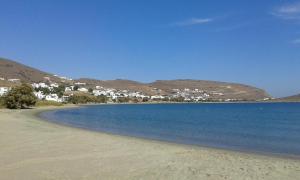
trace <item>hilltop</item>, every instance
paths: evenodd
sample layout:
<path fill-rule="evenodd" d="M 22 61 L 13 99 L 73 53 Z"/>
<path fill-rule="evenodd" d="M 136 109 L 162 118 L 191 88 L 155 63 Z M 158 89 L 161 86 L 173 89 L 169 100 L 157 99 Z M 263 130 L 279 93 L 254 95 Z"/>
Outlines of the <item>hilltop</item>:
<path fill-rule="evenodd" d="M 119 79 L 113 80 L 101 80 L 86 78 L 75 79 L 73 80 L 68 78 L 62 77 L 33 68 L 11 60 L 0 58 L 0 79 L 0 86 L 12 86 L 22 81 L 30 83 L 43 82 L 49 81 L 61 84 L 61 83 L 71 85 L 78 83 L 83 85 L 87 88 L 94 88 L 97 86 L 122 90 L 138 91 L 148 95 L 154 95 L 158 94 L 160 95 L 181 94 L 188 93 L 192 96 L 194 94 L 209 94 L 209 98 L 212 100 L 223 100 L 227 99 L 238 100 L 262 100 L 270 97 L 270 95 L 263 90 L 258 88 L 246 85 L 234 83 L 202 80 L 181 79 L 177 80 L 160 80 L 150 83 L 143 83 L 135 81 Z M 12 81 L 11 79 L 17 79 L 16 81 Z"/>
<path fill-rule="evenodd" d="M 280 98 L 279 98 L 274 101 L 287 102 L 300 102 L 300 94 L 296 95 Z"/>
<path fill-rule="evenodd" d="M 44 72 L 40 70 L 30 67 L 14 61 L 8 59 L 0 58 L 0 78 L 3 78 L 7 80 L 11 79 L 11 80 L 15 79 L 15 80 L 19 79 L 21 81 L 30 82 L 28 83 L 39 82 L 43 82 L 49 79 L 55 82 L 60 82 L 60 79 L 52 74 Z M 0 83 L 3 84 L 4 82 Z M 10 82 L 12 81 L 7 81 Z"/>

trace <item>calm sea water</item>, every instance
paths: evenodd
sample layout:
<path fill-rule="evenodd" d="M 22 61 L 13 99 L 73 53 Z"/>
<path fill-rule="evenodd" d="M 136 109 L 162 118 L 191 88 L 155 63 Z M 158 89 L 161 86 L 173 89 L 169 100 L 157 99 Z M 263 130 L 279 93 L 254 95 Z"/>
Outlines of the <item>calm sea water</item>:
<path fill-rule="evenodd" d="M 155 104 L 133 105 L 110 105 L 86 106 L 81 108 L 51 111 L 42 113 L 41 116 L 49 121 L 86 129 L 104 132 L 159 140 L 188 144 L 245 151 L 300 156 L 300 103 L 243 103 L 231 104 L 227 104 Z"/>

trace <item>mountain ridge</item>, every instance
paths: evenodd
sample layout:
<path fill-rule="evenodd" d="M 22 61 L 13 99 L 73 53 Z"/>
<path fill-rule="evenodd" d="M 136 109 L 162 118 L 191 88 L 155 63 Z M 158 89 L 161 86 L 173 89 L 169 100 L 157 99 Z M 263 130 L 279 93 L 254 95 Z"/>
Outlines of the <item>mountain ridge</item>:
<path fill-rule="evenodd" d="M 53 82 L 60 83 L 74 84 L 79 82 L 85 84 L 85 86 L 90 87 L 100 86 L 108 88 L 121 89 L 125 89 L 135 91 L 140 91 L 146 94 L 151 95 L 159 94 L 164 95 L 175 93 L 176 89 L 182 90 L 187 89 L 197 90 L 205 92 L 211 92 L 211 100 L 226 99 L 253 100 L 260 100 L 271 97 L 267 92 L 259 88 L 247 85 L 236 83 L 214 81 L 204 80 L 184 79 L 166 80 L 157 80 L 153 82 L 148 83 L 144 83 L 136 81 L 123 79 L 109 80 L 101 80 L 90 78 L 81 78 L 72 80 L 64 77 L 60 77 L 50 73 L 44 72 L 35 68 L 24 65 L 21 63 L 4 58 L 0 58 L 0 78 L 5 78 L 7 81 L 0 80 L 0 85 L 6 83 L 12 86 L 17 83 L 8 82 L 7 79 L 11 78 L 30 83 L 39 82 L 49 81 Z"/>

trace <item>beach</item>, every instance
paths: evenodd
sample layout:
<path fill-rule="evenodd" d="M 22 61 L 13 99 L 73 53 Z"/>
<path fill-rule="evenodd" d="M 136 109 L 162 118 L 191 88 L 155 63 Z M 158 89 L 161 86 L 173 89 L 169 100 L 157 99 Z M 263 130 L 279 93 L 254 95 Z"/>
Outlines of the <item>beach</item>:
<path fill-rule="evenodd" d="M 54 107 L 41 108 L 26 110 L 12 110 L 0 109 L 0 180 L 27 179 L 34 180 L 47 179 L 210 179 L 214 180 L 223 179 L 249 179 L 271 179 L 269 180 L 296 179 L 300 179 L 300 160 L 298 159 L 276 157 L 237 152 L 168 143 L 121 136 L 89 131 L 58 125 L 41 120 L 35 115 L 39 112 L 53 109 Z"/>

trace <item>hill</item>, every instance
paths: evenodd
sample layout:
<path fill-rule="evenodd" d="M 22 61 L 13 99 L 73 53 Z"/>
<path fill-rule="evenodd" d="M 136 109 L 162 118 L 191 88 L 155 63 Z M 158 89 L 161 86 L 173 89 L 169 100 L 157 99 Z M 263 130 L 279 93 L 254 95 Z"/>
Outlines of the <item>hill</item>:
<path fill-rule="evenodd" d="M 42 82 L 50 80 L 54 82 L 61 82 L 61 79 L 49 73 L 44 72 L 39 70 L 22 64 L 14 61 L 2 58 L 0 58 L 0 78 L 3 78 L 7 80 L 10 79 L 18 79 L 21 81 L 32 83 L 35 82 Z M 11 84 L 13 83 L 5 81 L 7 82 L 5 83 Z M 2 85 L 6 82 L 1 82 Z"/>
<path fill-rule="evenodd" d="M 280 98 L 276 99 L 273 101 L 287 102 L 300 102 L 300 94 L 296 95 Z"/>
<path fill-rule="evenodd" d="M 120 79 L 112 80 L 100 80 L 85 78 L 80 78 L 82 79 L 77 79 L 74 81 L 78 82 L 87 83 L 85 84 L 89 87 L 101 86 L 107 88 L 121 89 L 125 89 L 135 91 L 139 91 L 151 95 L 155 93 L 151 90 L 154 89 L 147 84 L 141 83 L 136 81 Z"/>
<path fill-rule="evenodd" d="M 10 79 L 19 79 L 22 81 L 30 83 L 37 82 L 42 82 L 49 81 L 53 82 L 62 83 L 73 84 L 77 82 L 85 83 L 87 87 L 95 88 L 95 86 L 101 86 L 107 88 L 112 88 L 122 90 L 126 90 L 137 91 L 142 92 L 148 95 L 160 94 L 161 95 L 167 95 L 175 93 L 176 89 L 183 92 L 189 88 L 192 92 L 196 89 L 202 92 L 209 92 L 210 96 L 210 99 L 214 100 L 221 99 L 225 100 L 226 99 L 253 100 L 260 100 L 271 97 L 263 90 L 255 87 L 246 85 L 233 83 L 212 81 L 196 80 L 185 79 L 177 80 L 160 80 L 150 83 L 143 83 L 135 81 L 129 80 L 118 79 L 114 80 L 99 80 L 86 78 L 82 78 L 74 80 L 68 80 L 64 78 L 56 76 L 50 73 L 44 72 L 40 70 L 27 66 L 17 62 L 6 59 L 0 58 L 0 78 L 4 78 L 5 80 L 0 80 L 0 86 L 12 86 L 16 84 L 6 80 Z"/>
<path fill-rule="evenodd" d="M 168 95 L 174 93 L 176 89 L 183 91 L 186 89 L 193 90 L 198 89 L 199 91 L 210 92 L 210 97 L 212 100 L 223 99 L 255 100 L 261 100 L 265 98 L 271 98 L 264 90 L 249 86 L 240 84 L 213 81 L 195 80 L 159 80 L 152 83 L 142 83 L 134 81 L 128 80 L 116 79 L 118 80 L 107 80 L 107 81 L 84 78 L 76 80 L 76 81 L 84 83 L 89 87 L 102 86 L 102 87 L 118 89 L 125 89 L 139 91 L 143 92 L 149 95 L 157 94 L 158 93 L 162 95 Z"/>
<path fill-rule="evenodd" d="M 154 81 L 156 82 L 150 84 L 150 86 L 160 89 L 168 93 L 170 93 L 175 89 L 182 89 L 186 88 L 191 89 L 198 89 L 202 91 L 211 92 L 211 98 L 214 99 L 233 99 L 256 100 L 261 100 L 265 98 L 269 98 L 270 96 L 264 90 L 254 87 L 240 84 L 223 82 L 212 81 L 196 80 L 160 80 L 158 81 Z M 220 94 L 223 94 L 221 98 Z"/>

